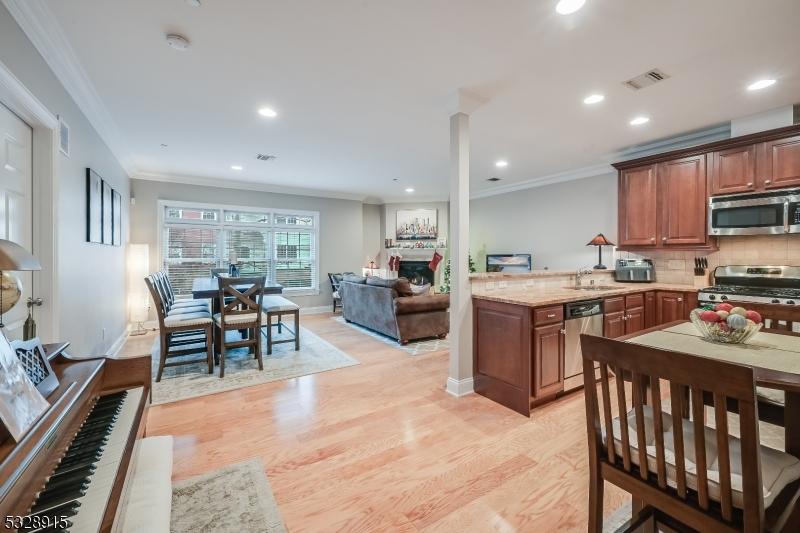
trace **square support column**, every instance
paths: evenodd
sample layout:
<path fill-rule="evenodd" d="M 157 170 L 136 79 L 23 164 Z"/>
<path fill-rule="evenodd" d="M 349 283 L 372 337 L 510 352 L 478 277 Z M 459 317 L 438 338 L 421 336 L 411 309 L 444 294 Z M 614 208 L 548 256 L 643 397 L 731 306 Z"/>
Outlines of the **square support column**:
<path fill-rule="evenodd" d="M 471 288 L 469 277 L 469 116 L 461 111 L 450 116 L 450 200 L 449 209 L 450 217 L 449 232 L 450 264 L 450 350 L 449 373 L 446 390 L 456 396 L 462 396 L 473 392 L 472 319 Z"/>

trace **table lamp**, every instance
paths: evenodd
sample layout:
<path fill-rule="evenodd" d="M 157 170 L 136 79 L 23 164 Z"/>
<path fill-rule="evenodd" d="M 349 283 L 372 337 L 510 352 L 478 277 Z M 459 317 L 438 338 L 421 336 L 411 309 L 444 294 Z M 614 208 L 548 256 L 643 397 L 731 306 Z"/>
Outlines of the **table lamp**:
<path fill-rule="evenodd" d="M 23 289 L 21 281 L 8 271 L 41 271 L 41 264 L 31 253 L 18 244 L 8 240 L 0 239 L 0 328 L 4 328 L 3 314 L 10 310 L 19 300 Z"/>
<path fill-rule="evenodd" d="M 610 242 L 601 232 L 589 242 L 587 246 L 598 246 L 598 264 L 594 266 L 594 269 L 606 269 L 607 267 L 603 265 L 602 258 L 602 246 L 614 246 L 614 243 Z"/>

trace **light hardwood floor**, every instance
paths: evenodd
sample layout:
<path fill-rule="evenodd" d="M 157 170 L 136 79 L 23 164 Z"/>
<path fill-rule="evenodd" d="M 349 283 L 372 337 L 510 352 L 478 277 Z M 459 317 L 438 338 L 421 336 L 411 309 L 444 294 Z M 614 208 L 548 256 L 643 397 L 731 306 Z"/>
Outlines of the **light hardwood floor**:
<path fill-rule="evenodd" d="M 150 408 L 147 435 L 174 435 L 175 441 L 173 478 L 178 480 L 255 457 L 261 459 L 288 529 L 292 532 L 357 531 L 432 531 L 455 532 L 512 531 L 586 531 L 588 477 L 583 394 L 578 392 L 541 408 L 529 419 L 477 395 L 455 398 L 443 391 L 448 369 L 448 351 L 413 357 L 332 320 L 328 315 L 302 316 L 302 324 L 360 361 L 361 365 Z M 605 501 L 606 517 L 623 504 L 627 495 L 607 484 Z M 127 353 L 146 353 L 154 338 L 150 335 L 129 340 L 124 349 Z"/>

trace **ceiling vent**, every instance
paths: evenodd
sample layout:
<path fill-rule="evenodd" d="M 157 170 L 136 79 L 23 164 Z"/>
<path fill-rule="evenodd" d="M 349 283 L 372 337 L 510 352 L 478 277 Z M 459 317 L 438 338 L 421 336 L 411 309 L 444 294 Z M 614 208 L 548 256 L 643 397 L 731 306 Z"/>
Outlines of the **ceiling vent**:
<path fill-rule="evenodd" d="M 503 178 L 495 177 L 494 177 L 487 178 L 487 181 L 492 182 L 497 182 L 501 180 Z"/>
<path fill-rule="evenodd" d="M 640 90 L 669 78 L 669 75 L 658 69 L 653 69 L 624 82 L 622 84 L 633 90 Z"/>
<path fill-rule="evenodd" d="M 276 156 L 272 155 L 264 154 L 260 154 L 260 153 L 256 155 L 256 159 L 262 161 L 271 161 L 276 159 Z"/>

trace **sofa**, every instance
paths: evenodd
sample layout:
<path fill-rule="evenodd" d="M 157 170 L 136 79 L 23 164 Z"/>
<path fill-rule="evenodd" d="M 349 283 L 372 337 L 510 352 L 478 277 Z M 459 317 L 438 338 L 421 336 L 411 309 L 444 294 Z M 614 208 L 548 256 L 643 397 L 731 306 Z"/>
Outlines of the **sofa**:
<path fill-rule="evenodd" d="M 449 294 L 425 294 L 415 295 L 412 286 L 406 278 L 401 278 L 388 280 L 375 277 L 365 277 L 353 275 L 344 275 L 339 290 L 342 300 L 343 316 L 348 323 L 354 323 L 398 340 L 403 345 L 412 340 L 437 337 L 443 338 L 449 333 Z"/>

